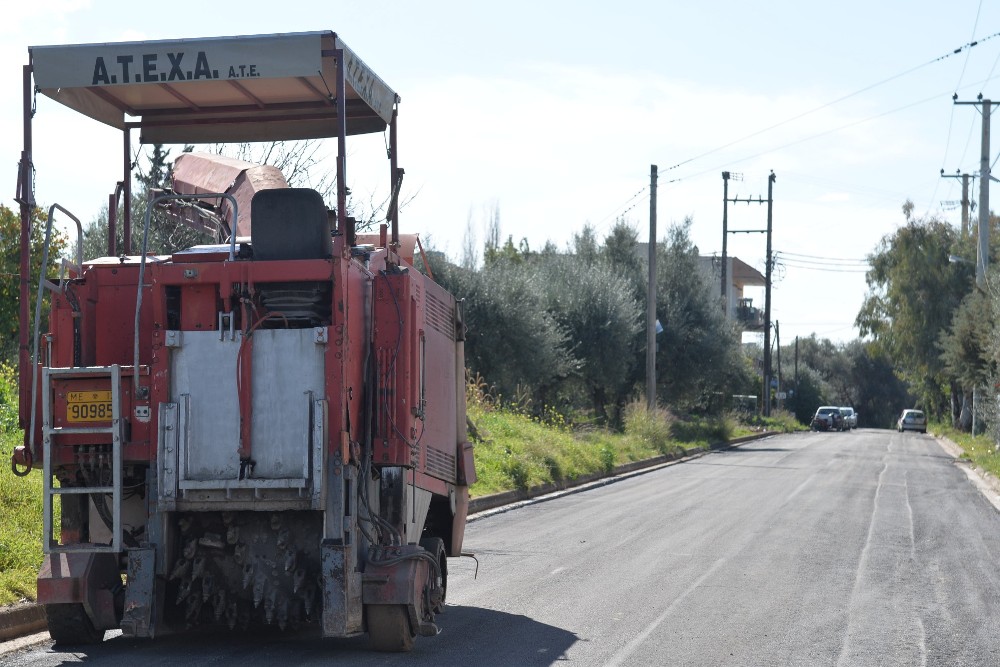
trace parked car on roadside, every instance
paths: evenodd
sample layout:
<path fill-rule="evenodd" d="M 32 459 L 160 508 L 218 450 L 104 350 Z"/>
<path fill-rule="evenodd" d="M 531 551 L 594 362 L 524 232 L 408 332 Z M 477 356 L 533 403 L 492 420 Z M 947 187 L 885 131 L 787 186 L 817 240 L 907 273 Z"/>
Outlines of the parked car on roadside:
<path fill-rule="evenodd" d="M 850 407 L 841 407 L 840 410 L 844 421 L 845 429 L 853 429 L 857 427 L 857 413 Z"/>
<path fill-rule="evenodd" d="M 817 410 L 811 422 L 811 429 L 818 431 L 828 431 L 833 430 L 840 431 L 844 430 L 843 417 L 838 406 L 820 406 Z"/>
<path fill-rule="evenodd" d="M 911 409 L 905 409 L 901 414 L 897 422 L 897 431 L 902 432 L 909 430 L 923 433 L 927 433 L 927 422 L 925 414 L 921 410 Z"/>

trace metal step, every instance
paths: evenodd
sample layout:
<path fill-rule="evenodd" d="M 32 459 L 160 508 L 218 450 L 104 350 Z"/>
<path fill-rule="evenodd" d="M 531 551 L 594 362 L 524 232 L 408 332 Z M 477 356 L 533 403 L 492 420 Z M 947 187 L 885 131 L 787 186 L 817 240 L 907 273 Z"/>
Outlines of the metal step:
<path fill-rule="evenodd" d="M 108 552 L 116 553 L 122 550 L 122 524 L 121 517 L 123 481 L 121 391 L 121 367 L 116 364 L 109 367 L 42 368 L 42 432 L 44 495 L 43 528 L 44 532 L 43 547 L 45 553 L 83 552 L 90 553 Z M 112 486 L 53 488 L 52 458 L 54 441 L 62 435 L 110 434 L 112 438 Z M 53 427 L 52 401 L 52 377 L 107 377 L 111 380 L 112 416 L 110 427 Z M 53 536 L 53 498 L 62 495 L 105 495 L 112 494 L 112 540 L 110 544 L 95 544 L 89 543 L 61 544 Z"/>

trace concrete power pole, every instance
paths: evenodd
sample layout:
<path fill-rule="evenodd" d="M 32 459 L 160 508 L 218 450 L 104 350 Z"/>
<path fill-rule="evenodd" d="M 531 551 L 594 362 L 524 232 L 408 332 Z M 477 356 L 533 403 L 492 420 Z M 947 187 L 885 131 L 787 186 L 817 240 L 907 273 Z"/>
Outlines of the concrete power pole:
<path fill-rule="evenodd" d="M 777 410 L 781 409 L 782 376 L 781 371 L 780 329 L 779 328 L 779 322 L 776 320 L 774 325 L 776 341 L 777 363 L 777 379 L 776 404 Z"/>
<path fill-rule="evenodd" d="M 988 262 L 990 229 L 989 224 L 990 142 L 990 128 L 991 102 L 988 98 L 982 101 L 982 129 L 980 175 L 980 191 L 977 257 L 976 284 L 981 289 L 985 289 L 985 276 Z"/>
<path fill-rule="evenodd" d="M 765 292 L 765 320 L 764 324 L 765 330 L 764 353 L 764 416 L 770 416 L 770 385 L 771 365 L 770 342 L 772 270 L 773 268 L 772 247 L 773 194 L 773 185 L 776 179 L 775 175 L 772 170 L 768 178 L 768 199 L 767 226 Z"/>
<path fill-rule="evenodd" d="M 768 197 L 765 201 L 759 194 L 756 199 L 749 197 L 745 198 L 735 197 L 731 199 L 726 196 L 726 202 L 768 204 L 767 229 L 743 229 L 731 230 L 727 229 L 728 218 L 724 207 L 724 241 L 723 248 L 725 249 L 725 239 L 727 234 L 748 233 L 765 233 L 767 237 L 766 246 L 765 307 L 763 365 L 763 394 L 761 406 L 761 415 L 770 416 L 770 396 L 769 392 L 770 364 L 770 318 L 772 253 L 771 242 L 772 220 L 772 190 L 775 176 L 772 170 L 769 176 L 768 185 Z M 723 172 L 724 183 L 727 187 L 729 179 L 740 180 L 740 175 L 727 172 Z M 728 297 L 727 286 L 725 282 L 725 273 L 723 273 L 723 295 Z M 726 256 L 724 251 L 723 255 L 724 261 Z"/>
<path fill-rule="evenodd" d="M 967 237 L 970 227 L 969 214 L 970 210 L 969 189 L 969 181 L 970 175 L 966 173 L 958 173 L 951 175 L 946 175 L 942 168 L 941 173 L 942 178 L 962 178 L 962 198 L 960 203 L 962 214 L 962 219 L 961 234 L 963 238 Z"/>
<path fill-rule="evenodd" d="M 969 210 L 970 206 L 969 193 L 969 174 L 962 174 L 962 235 L 967 236 L 969 232 Z"/>
<path fill-rule="evenodd" d="M 647 316 L 647 327 L 646 384 L 647 408 L 651 411 L 656 407 L 656 222 L 657 166 L 651 164 L 650 175 L 650 205 L 649 228 L 648 259 Z"/>
<path fill-rule="evenodd" d="M 724 183 L 724 194 L 723 201 L 724 205 L 723 214 L 722 258 L 721 273 L 721 291 L 723 311 L 727 318 L 729 317 L 728 306 L 727 272 L 727 250 L 728 228 L 728 185 L 731 172 L 725 171 L 721 173 Z"/>
<path fill-rule="evenodd" d="M 990 229 L 989 224 L 989 184 L 991 179 L 990 170 L 990 138 L 991 100 L 982 98 L 981 94 L 976 102 L 959 102 L 956 95 L 953 99 L 956 105 L 981 105 L 982 127 L 980 171 L 980 190 L 977 255 L 976 266 L 976 285 L 978 289 L 985 291 L 985 279 L 988 262 Z M 977 432 L 978 388 L 973 386 L 973 401 L 972 436 Z"/>

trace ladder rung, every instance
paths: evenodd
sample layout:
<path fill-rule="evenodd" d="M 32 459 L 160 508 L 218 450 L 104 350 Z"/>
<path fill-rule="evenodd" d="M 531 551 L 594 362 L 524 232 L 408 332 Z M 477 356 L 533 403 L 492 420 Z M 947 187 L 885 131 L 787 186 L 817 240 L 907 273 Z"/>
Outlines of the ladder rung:
<path fill-rule="evenodd" d="M 53 427 L 45 429 L 48 433 L 56 435 L 89 434 L 113 434 L 115 429 L 113 427 Z"/>
<path fill-rule="evenodd" d="M 112 494 L 114 491 L 114 487 L 67 487 L 63 488 L 54 488 L 50 490 L 53 495 L 70 494 L 75 494 L 79 495 L 86 494 Z"/>
<path fill-rule="evenodd" d="M 50 553 L 101 553 L 105 552 L 114 553 L 118 553 L 111 545 L 106 545 L 84 546 L 82 544 L 60 545 L 50 545 L 49 549 Z"/>

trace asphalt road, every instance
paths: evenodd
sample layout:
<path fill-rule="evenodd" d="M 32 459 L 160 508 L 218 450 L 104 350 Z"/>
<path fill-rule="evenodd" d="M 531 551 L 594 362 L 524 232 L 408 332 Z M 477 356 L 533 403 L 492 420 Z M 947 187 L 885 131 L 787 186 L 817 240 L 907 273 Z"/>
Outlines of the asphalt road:
<path fill-rule="evenodd" d="M 1000 515 L 931 436 L 860 429 L 850 433 L 807 433 L 769 438 L 608 485 L 478 519 L 469 525 L 465 548 L 478 554 L 478 568 L 471 559 L 450 560 L 449 607 L 441 619 L 442 635 L 421 639 L 409 656 L 367 653 L 363 638 L 335 642 L 307 636 L 267 635 L 174 636 L 150 642 L 111 637 L 98 647 L 61 651 L 46 642 L 14 653 L 0 653 L 0 665 L 211 665 L 548 665 L 566 661 L 581 665 L 1000 665 Z"/>

